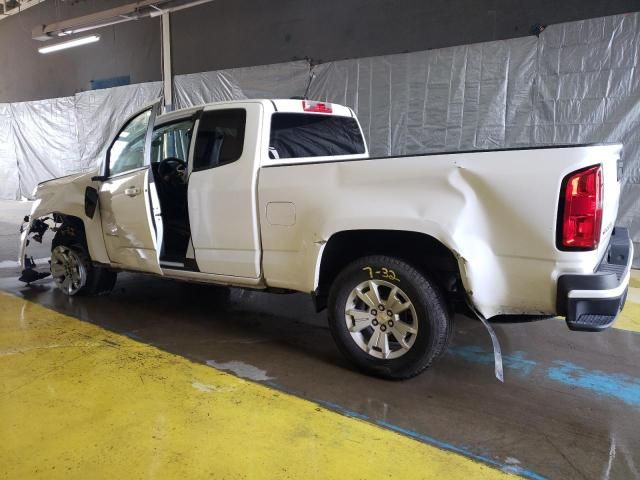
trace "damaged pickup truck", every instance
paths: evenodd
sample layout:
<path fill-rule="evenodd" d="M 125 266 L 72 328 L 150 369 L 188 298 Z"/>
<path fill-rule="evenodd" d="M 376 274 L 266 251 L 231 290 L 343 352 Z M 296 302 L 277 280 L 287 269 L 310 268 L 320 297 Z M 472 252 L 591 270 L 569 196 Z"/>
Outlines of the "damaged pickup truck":
<path fill-rule="evenodd" d="M 330 330 L 340 350 L 362 371 L 385 378 L 402 379 L 417 375 L 444 353 L 452 334 L 455 311 L 479 317 L 492 335 L 497 362 L 496 371 L 501 378 L 499 347 L 488 320 L 526 321 L 533 318 L 563 316 L 571 330 L 596 331 L 611 326 L 625 301 L 633 250 L 627 229 L 615 227 L 621 178 L 620 144 L 497 150 L 371 158 L 354 112 L 345 106 L 305 100 L 248 100 L 212 104 L 158 115 L 159 101 L 128 119 L 110 144 L 100 170 L 42 182 L 34 192 L 35 203 L 22 237 L 23 280 L 30 282 L 41 277 L 24 253 L 29 233 L 41 238 L 48 226 L 54 228 L 50 269 L 54 281 L 66 295 L 105 293 L 115 285 L 117 271 L 136 271 L 185 281 L 284 292 L 310 292 L 318 309 L 328 308 Z"/>

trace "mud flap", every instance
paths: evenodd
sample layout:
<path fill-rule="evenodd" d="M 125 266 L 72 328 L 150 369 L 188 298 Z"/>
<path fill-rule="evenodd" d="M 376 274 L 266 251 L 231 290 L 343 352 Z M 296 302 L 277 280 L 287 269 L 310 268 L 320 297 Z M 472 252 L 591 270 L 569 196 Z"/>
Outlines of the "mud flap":
<path fill-rule="evenodd" d="M 495 332 L 489 323 L 482 315 L 478 314 L 479 318 L 487 330 L 491 338 L 494 354 L 494 363 L 495 375 L 498 380 L 504 383 L 503 368 L 501 349 L 497 336 Z"/>
<path fill-rule="evenodd" d="M 467 297 L 466 302 L 468 307 L 484 325 L 491 338 L 494 355 L 494 369 L 496 378 L 501 382 L 504 383 L 503 364 L 500 344 L 496 334 L 492 327 L 485 317 L 477 310 L 471 301 Z"/>

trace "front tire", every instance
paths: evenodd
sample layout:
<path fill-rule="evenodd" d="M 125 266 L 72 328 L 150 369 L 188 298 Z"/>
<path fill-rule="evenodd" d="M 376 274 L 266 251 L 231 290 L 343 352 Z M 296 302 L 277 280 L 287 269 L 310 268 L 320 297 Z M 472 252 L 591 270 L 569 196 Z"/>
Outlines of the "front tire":
<path fill-rule="evenodd" d="M 407 263 L 394 257 L 375 255 L 356 260 L 345 268 L 338 276 L 332 286 L 329 296 L 329 324 L 332 335 L 342 353 L 365 373 L 388 379 L 399 380 L 416 376 L 430 366 L 445 350 L 451 327 L 447 306 L 437 286 L 422 273 Z"/>
<path fill-rule="evenodd" d="M 76 243 L 77 239 L 73 237 L 62 235 L 58 232 L 52 242 L 51 262 L 50 267 L 52 276 L 58 288 L 68 296 L 83 295 L 94 295 L 111 292 L 117 279 L 117 273 L 100 267 L 94 267 L 86 250 L 80 243 Z"/>

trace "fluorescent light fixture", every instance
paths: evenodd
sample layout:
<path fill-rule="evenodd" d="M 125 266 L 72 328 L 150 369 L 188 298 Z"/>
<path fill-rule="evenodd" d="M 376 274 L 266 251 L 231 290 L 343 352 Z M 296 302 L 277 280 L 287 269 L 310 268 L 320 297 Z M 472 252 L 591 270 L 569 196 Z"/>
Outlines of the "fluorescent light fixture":
<path fill-rule="evenodd" d="M 91 35 L 89 36 L 81 37 L 59 43 L 52 45 L 38 48 L 39 53 L 44 54 L 55 52 L 61 50 L 75 47 L 92 43 L 96 42 L 100 40 L 100 35 Z"/>

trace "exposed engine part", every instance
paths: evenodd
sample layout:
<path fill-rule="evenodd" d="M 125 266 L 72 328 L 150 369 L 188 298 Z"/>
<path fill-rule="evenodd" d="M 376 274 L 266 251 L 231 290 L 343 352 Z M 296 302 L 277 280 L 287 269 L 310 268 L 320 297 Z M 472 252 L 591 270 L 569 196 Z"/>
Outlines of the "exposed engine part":
<path fill-rule="evenodd" d="M 33 221 L 30 229 L 29 234 L 32 234 L 32 238 L 39 243 L 42 243 L 43 236 L 50 227 L 46 222 L 51 217 L 46 217 L 43 219 L 37 219 Z"/>
<path fill-rule="evenodd" d="M 62 220 L 60 217 L 54 214 L 52 217 L 44 217 L 33 220 L 27 234 L 31 238 L 39 243 L 42 243 L 43 237 L 48 230 L 57 231 Z M 19 280 L 28 284 L 47 277 L 51 275 L 50 271 L 44 272 L 40 272 L 36 270 L 36 265 L 34 259 L 25 254 L 24 257 L 24 269 L 21 273 Z M 28 215 L 23 218 L 23 223 L 20 228 L 20 233 L 24 233 L 30 221 L 30 216 Z M 28 246 L 31 240 L 27 238 L 26 245 Z M 53 224 L 47 223 L 49 220 Z"/>

